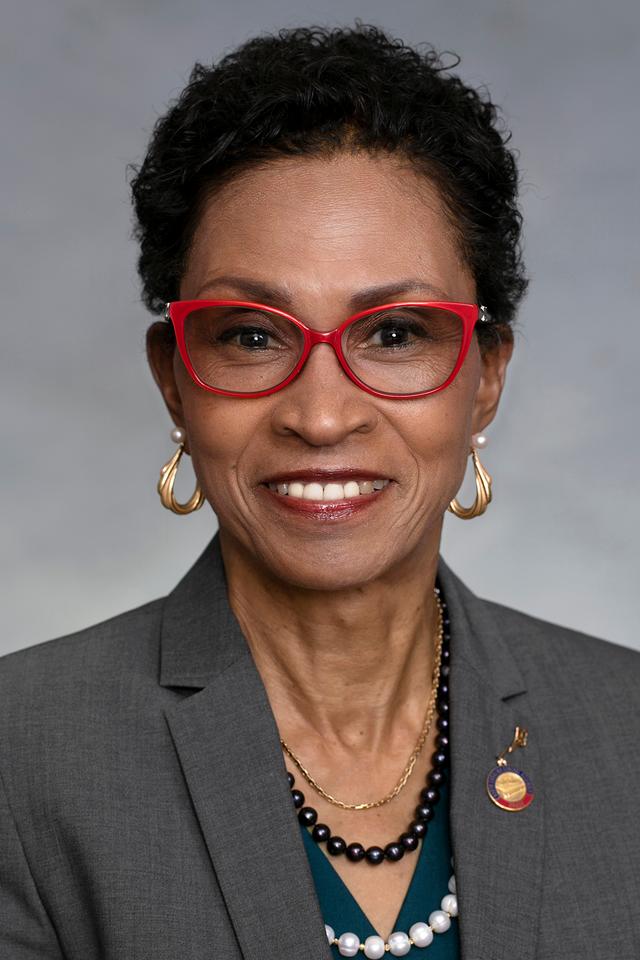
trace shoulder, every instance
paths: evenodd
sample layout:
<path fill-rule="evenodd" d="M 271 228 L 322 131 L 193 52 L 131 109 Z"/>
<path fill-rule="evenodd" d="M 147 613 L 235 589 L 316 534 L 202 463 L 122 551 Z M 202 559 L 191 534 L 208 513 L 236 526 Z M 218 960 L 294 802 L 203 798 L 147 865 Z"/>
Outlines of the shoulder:
<path fill-rule="evenodd" d="M 0 730 L 19 712 L 41 710 L 53 701 L 59 706 L 64 703 L 65 692 L 73 692 L 76 698 L 89 688 L 112 688 L 125 675 L 133 681 L 157 675 L 159 629 L 163 602 L 159 599 L 72 634 L 45 641 L 0 657 Z"/>
<path fill-rule="evenodd" d="M 489 600 L 483 600 L 481 604 L 499 626 L 500 630 L 524 675 L 530 680 L 536 680 L 551 690 L 557 689 L 559 685 L 571 687 L 576 695 L 590 696 L 596 691 L 607 691 L 625 699 L 624 694 L 637 698 L 640 692 L 640 651 L 588 634 L 541 619 Z"/>
<path fill-rule="evenodd" d="M 144 767 L 146 752 L 166 740 L 163 706 L 169 693 L 158 686 L 162 600 L 156 600 L 73 634 L 47 641 L 0 657 L 0 780 L 15 811 L 37 810 L 46 795 L 49 810 L 61 812 L 69 807 L 68 785 L 72 782 L 75 796 L 91 797 L 94 805 L 96 784 L 104 791 L 127 788 L 123 781 Z"/>

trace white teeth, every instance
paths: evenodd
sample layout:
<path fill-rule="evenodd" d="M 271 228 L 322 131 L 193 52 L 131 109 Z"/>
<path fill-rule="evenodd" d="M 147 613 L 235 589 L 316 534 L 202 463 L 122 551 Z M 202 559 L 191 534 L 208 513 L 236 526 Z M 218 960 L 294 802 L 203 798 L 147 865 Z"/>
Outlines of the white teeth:
<path fill-rule="evenodd" d="M 303 498 L 309 500 L 323 500 L 323 486 L 319 483 L 310 483 L 304 485 Z"/>
<path fill-rule="evenodd" d="M 328 501 L 337 501 L 345 498 L 345 489 L 343 485 L 338 483 L 330 483 L 324 486 L 323 496 L 323 500 Z"/>
<path fill-rule="evenodd" d="M 286 483 L 268 483 L 269 489 L 281 495 L 296 498 L 317 501 L 338 501 L 357 497 L 361 495 L 368 495 L 383 490 L 388 484 L 390 480 L 381 478 L 373 481 L 358 481 L 349 480 L 343 484 L 336 482 L 331 482 L 324 485 L 318 482 L 304 483 L 297 481 Z"/>

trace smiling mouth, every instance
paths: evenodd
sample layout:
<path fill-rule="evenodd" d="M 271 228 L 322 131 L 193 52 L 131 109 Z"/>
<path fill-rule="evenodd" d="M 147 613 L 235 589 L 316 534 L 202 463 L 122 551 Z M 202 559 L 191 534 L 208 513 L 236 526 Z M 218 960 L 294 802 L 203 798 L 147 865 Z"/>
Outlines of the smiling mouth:
<path fill-rule="evenodd" d="M 315 481 L 305 483 L 296 480 L 264 484 L 272 492 L 286 498 L 320 502 L 332 502 L 348 500 L 364 496 L 369 496 L 381 492 L 391 481 L 387 478 L 379 478 L 372 480 L 366 480 L 346 479 L 342 482 L 338 480 L 322 483 Z"/>

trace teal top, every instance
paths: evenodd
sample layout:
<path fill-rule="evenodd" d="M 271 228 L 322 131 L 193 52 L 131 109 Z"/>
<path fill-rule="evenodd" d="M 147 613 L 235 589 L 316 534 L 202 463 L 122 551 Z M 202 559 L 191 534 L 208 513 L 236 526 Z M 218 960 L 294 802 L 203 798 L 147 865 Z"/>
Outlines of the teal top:
<path fill-rule="evenodd" d="M 415 870 L 393 929 L 408 934 L 410 927 L 418 921 L 427 922 L 431 912 L 440 908 L 441 899 L 448 891 L 448 881 L 452 874 L 449 823 L 448 785 L 444 783 L 434 818 L 430 823 L 427 834 L 418 852 L 406 854 L 417 859 Z M 312 839 L 308 828 L 302 827 L 302 835 L 314 880 L 324 922 L 333 928 L 337 937 L 346 932 L 356 933 L 361 942 L 377 932 L 332 865 L 329 858 Z M 413 946 L 405 956 L 413 958 L 428 956 L 429 960 L 459 960 L 460 955 L 458 925 L 458 918 L 452 918 L 450 929 L 444 933 L 434 935 L 433 941 L 426 950 Z M 386 864 L 373 867 L 363 863 L 362 869 L 377 870 L 383 880 Z M 340 958 L 337 946 L 331 948 L 333 958 Z M 364 956 L 361 950 L 357 956 Z"/>

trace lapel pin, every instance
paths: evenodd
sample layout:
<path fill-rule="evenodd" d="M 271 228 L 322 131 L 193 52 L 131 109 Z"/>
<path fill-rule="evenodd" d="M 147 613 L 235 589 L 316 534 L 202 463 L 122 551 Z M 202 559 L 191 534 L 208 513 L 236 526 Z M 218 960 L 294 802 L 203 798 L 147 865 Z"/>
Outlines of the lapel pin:
<path fill-rule="evenodd" d="M 487 792 L 492 802 L 502 809 L 509 811 L 520 811 L 529 806 L 534 797 L 533 785 L 525 772 L 509 764 L 504 757 L 519 747 L 524 748 L 527 744 L 528 733 L 526 729 L 516 726 L 514 737 L 510 745 L 496 757 L 496 765 L 490 771 L 487 777 L 486 784 Z"/>

